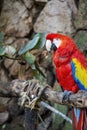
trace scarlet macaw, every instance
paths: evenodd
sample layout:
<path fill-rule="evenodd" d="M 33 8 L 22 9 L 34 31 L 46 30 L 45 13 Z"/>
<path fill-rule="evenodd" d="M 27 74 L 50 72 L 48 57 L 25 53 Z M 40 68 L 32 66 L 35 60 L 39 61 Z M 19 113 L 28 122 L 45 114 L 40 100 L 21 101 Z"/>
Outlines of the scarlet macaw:
<path fill-rule="evenodd" d="M 56 72 L 56 76 L 59 82 L 62 87 L 63 90 L 68 90 L 66 91 L 76 93 L 79 89 L 87 91 L 87 61 L 84 55 L 77 47 L 73 39 L 65 35 L 61 34 L 57 34 L 51 33 L 53 34 L 48 34 L 46 37 L 46 46 L 47 50 L 52 52 L 52 58 L 55 68 Z M 77 108 L 75 108 L 72 110 L 73 128 L 75 130 L 87 130 L 87 119 L 86 115 L 87 113 L 85 108 L 81 109 Z"/>

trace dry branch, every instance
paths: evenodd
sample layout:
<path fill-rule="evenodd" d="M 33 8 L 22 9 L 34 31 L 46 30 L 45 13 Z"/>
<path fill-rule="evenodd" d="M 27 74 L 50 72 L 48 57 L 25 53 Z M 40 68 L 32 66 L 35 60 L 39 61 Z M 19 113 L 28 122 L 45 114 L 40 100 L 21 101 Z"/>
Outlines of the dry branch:
<path fill-rule="evenodd" d="M 75 106 L 80 108 L 84 108 L 82 107 L 86 108 L 87 106 L 87 92 L 85 91 L 79 91 L 79 92 L 75 94 L 71 94 L 69 98 L 69 101 L 65 102 L 66 101 L 62 102 L 63 94 L 63 92 L 55 91 L 50 87 L 46 85 L 42 85 L 36 81 L 32 80 L 34 81 L 29 80 L 31 81 L 23 81 L 19 80 L 15 80 L 9 83 L 6 83 L 0 82 L 0 96 L 3 97 L 21 97 L 21 93 L 24 92 L 28 91 L 28 93 L 30 93 L 28 89 L 30 89 L 31 92 L 32 89 L 31 88 L 33 83 L 34 83 L 34 87 L 36 86 L 40 86 L 42 88 L 43 86 L 43 88 L 45 87 L 44 91 L 41 93 L 40 97 L 40 101 L 44 100 L 49 101 L 56 103 L 67 105 L 71 106 Z M 36 96 L 34 92 L 33 91 L 33 95 Z"/>

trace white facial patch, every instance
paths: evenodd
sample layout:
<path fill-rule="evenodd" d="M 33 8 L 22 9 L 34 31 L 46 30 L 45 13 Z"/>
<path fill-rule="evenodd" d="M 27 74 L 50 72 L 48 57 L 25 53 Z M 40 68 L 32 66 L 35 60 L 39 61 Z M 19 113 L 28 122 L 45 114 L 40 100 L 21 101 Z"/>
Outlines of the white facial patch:
<path fill-rule="evenodd" d="M 47 51 L 50 51 L 51 50 L 51 46 L 52 44 L 50 40 L 47 40 L 46 43 L 46 47 Z"/>
<path fill-rule="evenodd" d="M 58 49 L 61 44 L 63 42 L 59 39 L 53 39 L 53 43 L 55 44 Z"/>

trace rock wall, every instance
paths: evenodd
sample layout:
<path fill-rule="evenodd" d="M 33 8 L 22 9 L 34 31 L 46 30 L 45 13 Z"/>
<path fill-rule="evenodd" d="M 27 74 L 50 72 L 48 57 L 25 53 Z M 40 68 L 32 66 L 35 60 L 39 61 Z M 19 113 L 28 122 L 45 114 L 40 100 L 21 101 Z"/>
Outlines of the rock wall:
<path fill-rule="evenodd" d="M 38 33 L 39 32 L 53 32 L 57 33 L 58 32 L 69 34 L 71 34 L 75 31 L 74 28 L 72 21 L 72 10 L 69 6 L 67 1 L 52 0 L 48 2 L 47 3 L 44 8 L 41 12 L 34 25 L 34 31 Z"/>

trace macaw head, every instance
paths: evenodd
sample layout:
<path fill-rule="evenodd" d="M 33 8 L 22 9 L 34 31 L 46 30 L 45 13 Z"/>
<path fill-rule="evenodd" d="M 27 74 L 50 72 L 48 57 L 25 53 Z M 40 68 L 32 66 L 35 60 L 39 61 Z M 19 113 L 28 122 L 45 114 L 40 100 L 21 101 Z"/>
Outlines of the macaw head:
<path fill-rule="evenodd" d="M 49 51 L 55 51 L 59 49 L 57 48 L 64 47 L 65 48 L 67 46 L 71 47 L 69 46 L 74 47 L 76 47 L 76 45 L 75 45 L 73 40 L 69 37 L 65 35 L 61 34 L 51 33 L 52 34 L 48 34 L 46 37 L 46 49 Z"/>

